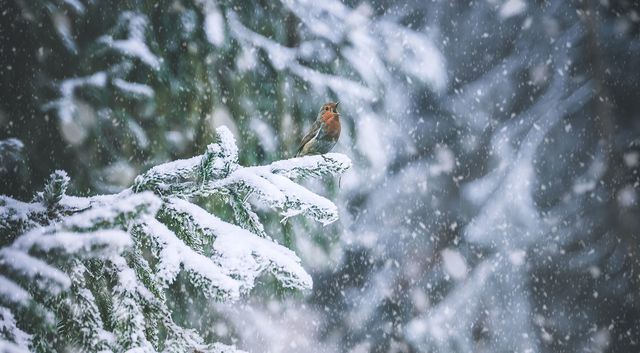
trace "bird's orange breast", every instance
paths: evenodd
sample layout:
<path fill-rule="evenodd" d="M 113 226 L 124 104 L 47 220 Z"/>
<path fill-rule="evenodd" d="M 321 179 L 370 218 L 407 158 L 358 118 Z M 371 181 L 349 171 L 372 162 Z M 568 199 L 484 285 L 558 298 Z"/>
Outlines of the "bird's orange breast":
<path fill-rule="evenodd" d="M 333 139 L 337 140 L 340 134 L 341 128 L 339 117 L 339 114 L 330 112 L 326 112 L 322 117 L 323 123 L 324 121 L 324 126 L 327 136 Z"/>

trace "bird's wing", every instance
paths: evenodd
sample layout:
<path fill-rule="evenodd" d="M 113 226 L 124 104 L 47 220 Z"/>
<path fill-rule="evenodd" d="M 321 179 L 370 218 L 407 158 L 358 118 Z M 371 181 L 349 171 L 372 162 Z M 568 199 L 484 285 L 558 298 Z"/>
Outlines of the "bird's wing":
<path fill-rule="evenodd" d="M 314 123 L 309 131 L 303 138 L 301 142 L 297 151 L 296 155 L 300 153 L 303 147 L 311 140 L 316 136 L 317 136 L 320 131 L 322 123 L 322 119 L 317 119 Z"/>

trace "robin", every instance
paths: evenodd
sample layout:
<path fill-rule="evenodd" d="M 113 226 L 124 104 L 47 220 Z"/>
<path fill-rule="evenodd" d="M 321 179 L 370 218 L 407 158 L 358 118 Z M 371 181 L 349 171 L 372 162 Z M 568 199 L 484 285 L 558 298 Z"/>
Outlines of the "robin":
<path fill-rule="evenodd" d="M 322 106 L 315 121 L 310 130 L 303 138 L 297 152 L 296 157 L 308 155 L 314 155 L 327 153 L 334 147 L 337 142 L 341 132 L 340 115 L 337 110 L 338 103 L 329 102 Z"/>

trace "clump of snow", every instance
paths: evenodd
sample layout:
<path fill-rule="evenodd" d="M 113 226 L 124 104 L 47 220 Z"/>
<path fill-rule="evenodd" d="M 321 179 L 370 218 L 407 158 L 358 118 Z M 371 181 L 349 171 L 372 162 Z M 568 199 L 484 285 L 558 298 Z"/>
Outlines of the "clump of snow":
<path fill-rule="evenodd" d="M 206 151 L 215 153 L 222 158 L 219 159 L 224 159 L 226 165 L 237 163 L 238 159 L 238 149 L 235 138 L 230 130 L 225 126 L 221 126 L 216 129 L 216 134 L 217 142 L 208 146 Z"/>
<path fill-rule="evenodd" d="M 270 182 L 286 196 L 284 217 L 283 221 L 290 217 L 303 213 L 311 216 L 325 225 L 335 222 L 338 218 L 338 213 L 336 205 L 329 200 L 312 192 L 284 177 L 270 173 L 260 173 L 259 175 Z"/>
<path fill-rule="evenodd" d="M 585 180 L 583 181 L 577 181 L 573 186 L 573 192 L 578 195 L 586 193 L 595 189 L 597 183 L 593 180 Z"/>
<path fill-rule="evenodd" d="M 222 15 L 217 6 L 212 4 L 205 9 L 206 12 L 204 22 L 204 31 L 209 42 L 215 46 L 219 46 L 223 44 L 225 37 L 224 23 L 224 19 Z"/>
<path fill-rule="evenodd" d="M 633 185 L 626 185 L 617 192 L 616 197 L 618 204 L 622 207 L 632 207 L 638 204 L 638 197 L 636 189 Z"/>
<path fill-rule="evenodd" d="M 155 166 L 143 174 L 136 177 L 135 182 L 136 185 L 141 185 L 155 179 L 160 179 L 176 180 L 180 178 L 187 178 L 193 175 L 196 168 L 200 165 L 203 156 L 196 156 L 191 158 L 178 160 Z M 159 187 L 161 188 L 165 185 L 168 187 L 168 184 L 160 184 Z"/>
<path fill-rule="evenodd" d="M 150 192 L 141 192 L 143 193 L 133 194 L 127 197 L 120 199 L 113 203 L 102 205 L 74 215 L 65 218 L 60 225 L 66 229 L 90 229 L 96 226 L 107 222 L 112 223 L 121 216 L 126 219 L 130 219 L 140 214 L 153 216 L 159 209 L 161 202 L 159 198 Z"/>
<path fill-rule="evenodd" d="M 446 272 L 450 276 L 455 279 L 460 280 L 465 278 L 467 274 L 468 268 L 465 260 L 458 250 L 454 249 L 445 249 L 441 251 L 441 256 L 443 261 L 443 265 Z"/>
<path fill-rule="evenodd" d="M 435 151 L 436 162 L 429 166 L 429 171 L 432 176 L 437 176 L 441 174 L 448 174 L 452 172 L 455 166 L 455 156 L 452 150 L 446 146 L 438 146 Z"/>
<path fill-rule="evenodd" d="M 101 37 L 99 41 L 120 52 L 125 55 L 138 59 L 145 64 L 155 70 L 159 70 L 161 61 L 148 47 L 145 42 L 145 33 L 148 22 L 147 17 L 142 14 L 128 11 L 123 13 L 120 17 L 119 21 L 125 23 L 128 29 L 128 39 L 116 40 L 112 36 L 108 35 Z"/>
<path fill-rule="evenodd" d="M 25 290 L 12 281 L 5 277 L 0 274 L 0 297 L 12 303 L 25 303 L 31 299 L 31 295 Z"/>
<path fill-rule="evenodd" d="M 127 160 L 119 160 L 111 164 L 100 170 L 100 174 L 102 175 L 102 179 L 99 184 L 100 184 L 102 189 L 112 190 L 115 192 L 125 187 L 129 186 L 136 176 L 136 170 Z"/>
<path fill-rule="evenodd" d="M 155 94 L 154 90 L 148 85 L 139 83 L 129 82 L 119 78 L 115 78 L 113 81 L 114 86 L 115 86 L 123 92 L 135 96 L 149 98 L 153 98 Z"/>
<path fill-rule="evenodd" d="M 0 249 L 0 267 L 8 269 L 22 277 L 26 277 L 40 289 L 50 292 L 52 296 L 56 296 L 69 287 L 71 283 L 69 279 L 65 273 L 51 266 L 46 263 L 23 252 L 8 247 Z"/>
<path fill-rule="evenodd" d="M 525 0 L 507 0 L 501 5 L 499 12 L 500 17 L 504 18 L 504 19 L 522 14 L 527 8 L 527 4 Z"/>
<path fill-rule="evenodd" d="M 78 0 L 64 0 L 64 4 L 65 3 L 71 7 L 76 13 L 80 14 L 84 14 L 86 10 L 85 6 Z"/>
<path fill-rule="evenodd" d="M 67 232 L 63 231 L 52 234 L 42 234 L 42 229 L 36 229 L 18 238 L 11 246 L 26 252 L 32 250 L 48 252 L 57 251 L 67 254 L 103 252 L 112 253 L 118 253 L 132 245 L 132 240 L 126 232 L 118 230 L 101 230 L 92 232 L 82 233 Z"/>
<path fill-rule="evenodd" d="M 51 19 L 54 27 L 56 31 L 62 42 L 69 51 L 73 53 L 77 53 L 77 46 L 74 40 L 74 36 L 72 32 L 72 25 L 67 12 L 58 10 L 53 10 L 51 14 Z"/>
<path fill-rule="evenodd" d="M 639 152 L 633 151 L 634 152 L 629 152 L 624 154 L 623 157 L 625 163 L 627 167 L 632 168 L 637 167 L 640 163 L 640 154 Z"/>
<path fill-rule="evenodd" d="M 526 251 L 519 249 L 517 250 L 513 250 L 509 252 L 508 253 L 509 262 L 515 266 L 521 266 L 525 263 L 526 259 Z"/>
<path fill-rule="evenodd" d="M 146 132 L 135 120 L 128 120 L 127 125 L 129 129 L 133 135 L 137 143 L 140 148 L 145 149 L 150 146 L 150 142 Z"/>

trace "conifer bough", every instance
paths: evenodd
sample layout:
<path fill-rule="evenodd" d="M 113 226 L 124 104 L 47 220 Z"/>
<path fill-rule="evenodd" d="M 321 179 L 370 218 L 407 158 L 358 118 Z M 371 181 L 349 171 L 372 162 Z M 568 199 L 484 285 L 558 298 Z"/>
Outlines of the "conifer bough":
<path fill-rule="evenodd" d="M 136 178 L 133 186 L 117 194 L 88 197 L 66 196 L 69 179 L 64 171 L 54 172 L 42 191 L 29 203 L 0 195 L 0 352 L 48 352 L 66 350 L 95 352 L 238 352 L 235 347 L 216 342 L 207 342 L 198 331 L 175 322 L 166 292 L 182 272 L 190 285 L 211 300 L 233 301 L 250 292 L 261 273 L 270 272 L 283 287 L 300 290 L 311 289 L 312 281 L 295 253 L 270 239 L 248 199 L 275 209 L 284 219 L 302 214 L 326 225 L 338 219 L 337 207 L 330 201 L 308 190 L 291 180 L 305 176 L 337 175 L 344 172 L 352 164 L 347 157 L 336 153 L 283 160 L 265 166 L 243 167 L 238 164 L 238 151 L 233 136 L 225 126 L 217 129 L 217 141 L 209 145 L 204 155 L 159 165 Z M 213 195 L 222 197 L 233 211 L 233 224 L 222 220 L 193 202 Z"/>

